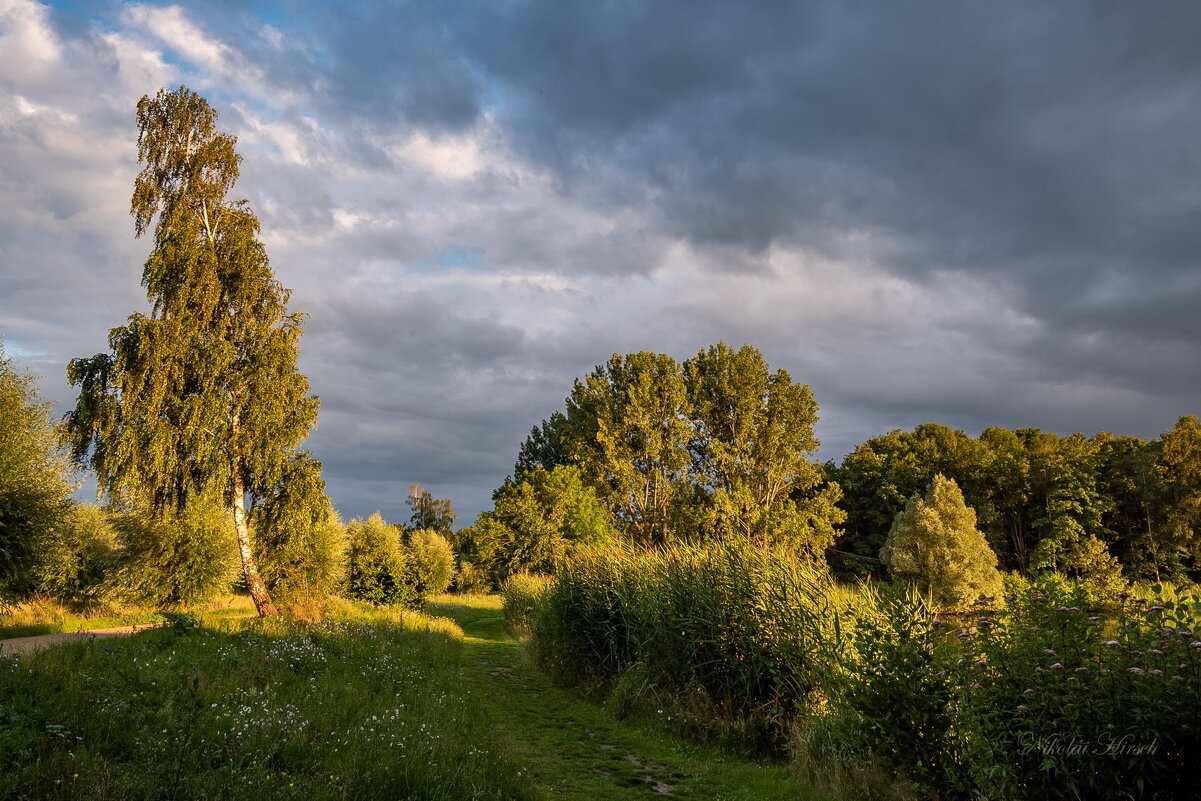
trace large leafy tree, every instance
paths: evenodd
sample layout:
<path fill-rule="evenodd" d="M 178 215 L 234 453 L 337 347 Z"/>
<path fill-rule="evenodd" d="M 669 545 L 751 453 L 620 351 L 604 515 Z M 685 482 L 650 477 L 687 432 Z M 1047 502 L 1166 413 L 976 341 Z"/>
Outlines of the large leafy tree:
<path fill-rule="evenodd" d="M 261 616 L 276 610 L 255 562 L 247 511 L 276 485 L 316 419 L 318 402 L 296 365 L 302 316 L 288 311 L 289 292 L 274 278 L 258 234 L 260 225 L 245 201 L 228 199 L 240 171 L 235 137 L 216 129 L 217 114 L 202 97 L 182 86 L 142 98 L 137 107 L 139 172 L 131 204 L 137 237 L 152 232 L 154 244 L 141 276 L 152 306 L 150 314 L 135 314 L 109 334 L 111 352 L 70 362 L 67 378 L 81 389 L 76 408 L 65 417 L 64 426 L 75 459 L 95 469 L 101 490 L 115 503 L 167 513 L 185 508 L 193 498 L 216 494 L 230 507 L 246 582 Z"/>
<path fill-rule="evenodd" d="M 819 445 L 814 433 L 818 407 L 807 385 L 794 384 L 789 374 L 781 369 L 771 372 L 760 351 L 747 345 L 736 351 L 722 342 L 701 351 L 682 366 L 692 414 L 692 476 L 706 501 L 710 528 L 717 534 L 736 533 L 758 541 L 786 541 L 821 557 L 833 541 L 833 525 L 844 517 L 833 505 L 841 497 L 836 485 L 826 485 L 819 496 L 826 514 L 813 515 L 809 498 L 825 480 L 822 469 L 811 460 Z"/>
<path fill-rule="evenodd" d="M 665 542 L 671 534 L 673 505 L 686 490 L 691 429 L 687 414 L 687 394 L 679 365 L 669 355 L 638 352 L 624 355 L 614 354 L 607 364 L 598 367 L 581 381 L 577 380 L 567 401 L 568 451 L 574 463 L 596 482 L 600 497 L 624 531 L 635 540 L 648 544 Z"/>

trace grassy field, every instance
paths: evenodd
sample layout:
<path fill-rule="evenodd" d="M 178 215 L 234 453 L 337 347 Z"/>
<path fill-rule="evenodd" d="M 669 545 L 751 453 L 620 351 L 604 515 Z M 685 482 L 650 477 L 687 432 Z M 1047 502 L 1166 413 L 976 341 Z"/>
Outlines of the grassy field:
<path fill-rule="evenodd" d="M 275 619 L 264 621 L 211 612 L 126 639 L 72 643 L 35 654 L 0 659 L 0 797 L 40 799 L 610 799 L 669 797 L 697 799 L 806 799 L 786 767 L 746 760 L 683 742 L 654 727 L 631 727 L 614 722 L 602 709 L 556 688 L 526 660 L 524 648 L 505 631 L 499 597 L 441 597 L 429 609 L 435 616 L 344 607 L 333 621 L 309 625 Z"/>

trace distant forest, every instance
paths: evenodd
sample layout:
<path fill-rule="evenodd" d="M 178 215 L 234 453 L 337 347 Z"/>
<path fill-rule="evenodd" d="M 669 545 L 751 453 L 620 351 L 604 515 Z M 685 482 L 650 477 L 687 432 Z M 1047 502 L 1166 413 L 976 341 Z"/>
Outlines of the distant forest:
<path fill-rule="evenodd" d="M 976 438 L 935 422 L 870 438 L 839 462 L 815 462 L 817 406 L 807 386 L 795 384 L 786 371 L 770 369 L 757 349 L 718 344 L 681 363 L 661 353 L 620 354 L 575 383 L 564 408 L 534 428 L 520 449 L 512 476 L 494 493 L 495 507 L 459 534 L 464 555 L 500 575 L 519 569 L 549 570 L 555 556 L 573 543 L 620 536 L 647 544 L 737 535 L 788 544 L 848 576 L 887 576 L 879 555 L 897 515 L 940 474 L 957 483 L 1003 568 L 1024 573 L 1048 570 L 1108 584 L 1120 577 L 1130 580 L 1197 579 L 1201 556 L 1201 423 L 1190 414 L 1155 441 L 1107 433 L 1060 435 L 1029 429 L 988 428 Z"/>

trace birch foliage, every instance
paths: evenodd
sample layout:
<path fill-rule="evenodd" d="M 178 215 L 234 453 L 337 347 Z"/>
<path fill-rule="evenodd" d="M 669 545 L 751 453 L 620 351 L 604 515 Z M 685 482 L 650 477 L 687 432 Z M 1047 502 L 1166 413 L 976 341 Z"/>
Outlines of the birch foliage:
<path fill-rule="evenodd" d="M 69 363 L 68 380 L 81 389 L 76 408 L 65 416 L 64 428 L 74 459 L 96 471 L 101 491 L 117 504 L 166 514 L 184 509 L 193 498 L 214 494 L 232 508 L 247 581 L 261 613 L 274 611 L 254 564 L 246 522 L 247 510 L 281 480 L 290 458 L 315 422 L 318 403 L 296 366 L 302 315 L 287 311 L 289 293 L 273 276 L 259 234 L 259 223 L 245 201 L 228 199 L 240 171 L 235 137 L 216 129 L 217 114 L 202 97 L 183 87 L 142 98 L 137 107 L 139 173 L 130 205 L 137 237 L 151 233 L 154 243 L 141 275 L 150 303 L 150 314 L 136 313 L 109 334 L 110 352 Z"/>

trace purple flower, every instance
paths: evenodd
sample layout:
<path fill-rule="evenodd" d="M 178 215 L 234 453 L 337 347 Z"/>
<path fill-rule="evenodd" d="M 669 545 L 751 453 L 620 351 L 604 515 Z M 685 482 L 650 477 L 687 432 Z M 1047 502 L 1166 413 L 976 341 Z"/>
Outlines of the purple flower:
<path fill-rule="evenodd" d="M 976 667 L 981 667 L 988 665 L 987 659 L 979 659 L 972 664 Z"/>
<path fill-rule="evenodd" d="M 931 624 L 932 626 L 937 627 L 943 625 L 941 620 L 937 619 L 933 619 Z"/>
<path fill-rule="evenodd" d="M 1044 649 L 1044 654 L 1049 655 L 1054 655 L 1056 654 L 1055 650 L 1048 648 L 1049 649 Z"/>
<path fill-rule="evenodd" d="M 1149 654 L 1158 655 L 1163 655 L 1162 651 L 1158 649 L 1150 649 L 1146 652 Z"/>
<path fill-rule="evenodd" d="M 1051 665 L 1050 666 L 1051 669 L 1063 669 L 1063 666 L 1064 667 L 1062 663 L 1055 663 Z"/>
<path fill-rule="evenodd" d="M 1163 671 L 1159 669 L 1150 669 L 1152 670 L 1148 671 L 1151 675 L 1163 675 Z"/>
<path fill-rule="evenodd" d="M 1121 644 L 1115 640 L 1110 640 L 1102 643 L 1103 645 L 1108 646 L 1118 646 Z"/>
<path fill-rule="evenodd" d="M 971 689 L 975 690 L 979 690 L 983 688 L 982 687 L 979 683 L 975 683 L 971 685 Z"/>
<path fill-rule="evenodd" d="M 959 631 L 956 636 L 961 639 L 966 638 L 971 636 L 971 633 L 967 631 Z"/>
<path fill-rule="evenodd" d="M 1162 611 L 1166 608 L 1162 605 L 1154 605 L 1149 607 L 1147 611 Z"/>
<path fill-rule="evenodd" d="M 1192 641 L 1189 647 L 1193 649 L 1201 649 L 1201 641 Z"/>
<path fill-rule="evenodd" d="M 1127 669 L 1128 673 L 1140 675 L 1146 672 L 1140 667 L 1131 667 Z"/>
<path fill-rule="evenodd" d="M 1075 669 L 1075 672 L 1083 672 L 1088 670 L 1088 668 L 1083 666 L 1082 666 Z"/>

